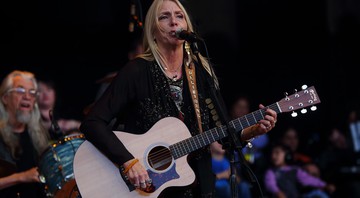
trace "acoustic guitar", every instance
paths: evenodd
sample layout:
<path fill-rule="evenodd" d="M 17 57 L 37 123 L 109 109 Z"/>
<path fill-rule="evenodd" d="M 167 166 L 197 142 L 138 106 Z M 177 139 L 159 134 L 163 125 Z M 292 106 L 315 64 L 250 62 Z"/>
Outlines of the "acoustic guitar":
<path fill-rule="evenodd" d="M 176 118 L 172 117 L 167 117 L 160 120 L 155 124 L 146 133 L 139 135 L 132 134 L 120 131 L 114 131 L 117 137 L 134 156 L 139 159 L 139 162 L 146 168 L 155 188 L 154 192 L 145 192 L 139 189 L 133 188 L 120 172 L 119 167 L 112 162 L 90 142 L 86 140 L 82 143 L 75 154 L 73 165 L 75 179 L 82 198 L 104 197 L 109 198 L 127 198 L 156 197 L 165 189 L 169 187 L 177 187 L 191 185 L 195 179 L 195 174 L 188 164 L 187 159 L 187 155 L 192 152 L 223 138 L 228 136 L 226 125 L 211 129 L 195 136 L 191 136 L 189 131 L 183 122 Z M 320 103 L 320 99 L 314 87 L 304 89 L 284 98 L 277 102 L 267 106 L 278 113 L 290 112 Z M 254 125 L 265 116 L 265 109 L 260 109 L 229 122 L 229 126 L 232 126 L 238 132 L 247 127 Z"/>

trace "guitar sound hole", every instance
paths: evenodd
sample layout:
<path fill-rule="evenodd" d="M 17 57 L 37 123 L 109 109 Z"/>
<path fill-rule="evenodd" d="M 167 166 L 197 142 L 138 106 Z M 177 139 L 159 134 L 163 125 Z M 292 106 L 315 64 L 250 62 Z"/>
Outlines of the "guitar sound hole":
<path fill-rule="evenodd" d="M 156 146 L 158 147 L 154 147 L 149 153 L 148 158 L 148 162 L 151 167 L 156 170 L 160 170 L 159 171 L 167 169 L 171 164 L 172 162 L 172 157 L 171 153 L 169 149 L 163 146 Z"/>

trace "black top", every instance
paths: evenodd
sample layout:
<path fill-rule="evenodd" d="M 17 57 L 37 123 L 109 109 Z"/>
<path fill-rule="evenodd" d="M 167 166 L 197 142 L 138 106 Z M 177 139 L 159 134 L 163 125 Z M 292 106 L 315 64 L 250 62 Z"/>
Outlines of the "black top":
<path fill-rule="evenodd" d="M 16 172 L 22 172 L 30 169 L 37 166 L 38 156 L 33 145 L 27 130 L 22 133 L 18 133 L 20 144 L 22 147 L 22 151 L 16 159 L 12 159 L 15 164 L 16 168 Z M 33 182 L 35 183 L 24 183 L 20 184 L 4 189 L 0 191 L 0 197 L 15 198 L 40 198 L 45 197 L 44 190 L 43 186 L 39 183 Z M 1 153 L 8 153 L 7 156 L 10 156 L 10 152 L 6 149 L 1 151 Z M 3 144 L 2 140 L 0 144 Z M 6 148 L 5 146 L 0 148 Z"/>
<path fill-rule="evenodd" d="M 119 72 L 108 88 L 95 104 L 83 121 L 80 130 L 84 134 L 87 139 L 108 156 L 110 160 L 120 165 L 133 158 L 132 154 L 128 152 L 124 146 L 108 126 L 113 118 L 116 117 L 120 123 L 124 124 L 124 131 L 130 132 L 136 134 L 142 134 L 149 130 L 156 122 L 163 118 L 171 116 L 181 118 L 179 115 L 183 113 L 183 120 L 192 135 L 199 133 L 197 122 L 188 85 L 184 68 L 183 69 L 183 84 L 182 97 L 183 101 L 180 112 L 175 102 L 170 88 L 168 79 L 155 61 L 147 61 L 140 58 L 136 58 L 125 65 Z M 202 123 L 204 131 L 214 126 L 213 122 L 209 114 L 209 110 L 204 100 L 211 97 L 207 78 L 211 78 L 205 70 L 196 64 L 196 78 Z M 201 166 L 201 175 L 205 178 L 202 182 L 211 188 L 213 185 L 211 166 L 211 158 L 208 149 L 204 148 L 197 151 L 202 153 L 202 160 L 198 157 L 194 157 L 195 161 L 204 161 L 197 163 L 188 162 L 199 179 L 197 167 Z"/>

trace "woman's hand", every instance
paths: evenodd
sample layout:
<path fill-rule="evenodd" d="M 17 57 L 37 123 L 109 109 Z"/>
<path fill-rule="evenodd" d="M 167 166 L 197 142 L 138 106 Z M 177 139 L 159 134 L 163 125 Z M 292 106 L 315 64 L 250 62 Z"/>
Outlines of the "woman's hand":
<path fill-rule="evenodd" d="M 266 113 L 264 117 L 264 119 L 260 120 L 255 126 L 257 127 L 253 129 L 256 130 L 255 135 L 256 136 L 264 134 L 268 132 L 274 128 L 277 121 L 277 113 L 273 110 L 269 108 L 267 108 L 265 112 Z M 260 109 L 265 109 L 266 107 L 261 104 L 259 106 Z"/>
<path fill-rule="evenodd" d="M 251 140 L 251 139 L 264 134 L 268 132 L 273 128 L 275 127 L 275 124 L 277 120 L 277 113 L 273 110 L 269 108 L 264 107 L 261 103 L 259 106 L 260 109 L 265 109 L 265 112 L 264 119 L 260 120 L 258 123 L 252 126 L 248 127 L 241 132 L 240 136 L 241 140 L 246 141 Z"/>
<path fill-rule="evenodd" d="M 125 173 L 129 180 L 131 184 L 133 184 L 135 188 L 140 188 L 141 190 L 148 191 L 149 189 L 152 185 L 152 181 L 149 176 L 148 173 L 144 167 L 139 163 L 137 159 L 133 159 L 124 163 L 123 165 L 126 171 L 125 172 Z"/>

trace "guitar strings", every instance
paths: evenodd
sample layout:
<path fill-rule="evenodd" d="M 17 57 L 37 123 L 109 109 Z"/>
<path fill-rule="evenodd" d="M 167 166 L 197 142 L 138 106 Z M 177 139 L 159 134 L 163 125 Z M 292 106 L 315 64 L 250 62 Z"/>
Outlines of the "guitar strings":
<path fill-rule="evenodd" d="M 162 149 L 161 149 L 155 152 L 149 154 L 149 161 L 153 163 L 164 161 L 164 160 L 170 158 L 171 160 L 171 155 L 169 150 L 165 148 L 164 148 Z"/>
<path fill-rule="evenodd" d="M 170 162 L 172 158 L 171 152 L 172 153 L 168 148 L 167 148 L 163 148 L 149 154 L 149 160 L 150 162 L 155 164 L 159 162 L 163 162 L 168 163 L 170 158 Z M 175 149 L 174 151 L 178 154 L 184 153 L 188 153 L 187 151 L 197 150 L 198 146 L 195 141 L 195 145 L 193 147 L 193 144 L 189 144 L 189 141 L 185 140 L 184 140 L 172 145 Z M 242 127 L 243 129 L 243 122 L 242 124 L 240 118 L 245 118 L 249 123 L 249 127 L 251 124 L 249 121 L 248 116 L 253 116 L 254 119 L 255 117 L 255 123 L 264 118 L 265 113 L 266 109 L 260 109 L 256 111 L 246 115 L 235 120 L 239 121 L 240 122 L 233 123 L 237 128 Z M 268 108 L 274 109 L 277 107 L 276 104 L 273 104 L 268 106 Z M 200 142 L 201 133 L 200 135 L 194 136 L 192 137 L 196 138 L 199 138 L 196 140 Z M 215 133 L 213 132 L 219 132 L 216 130 L 211 130 L 209 131 L 213 133 L 211 135 Z M 208 142 L 203 136 L 202 138 L 203 141 Z M 218 127 L 221 128 L 222 126 Z"/>

